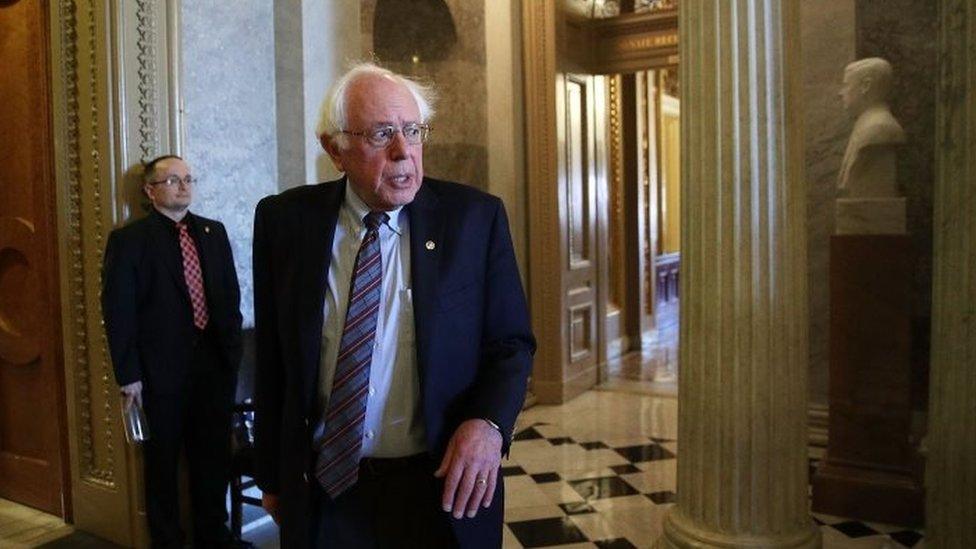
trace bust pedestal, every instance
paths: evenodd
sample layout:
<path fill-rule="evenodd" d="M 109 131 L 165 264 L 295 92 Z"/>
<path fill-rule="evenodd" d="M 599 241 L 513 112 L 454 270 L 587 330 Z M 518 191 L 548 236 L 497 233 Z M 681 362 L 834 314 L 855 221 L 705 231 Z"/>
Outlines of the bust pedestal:
<path fill-rule="evenodd" d="M 879 198 L 861 198 L 840 198 L 835 201 L 835 233 L 839 235 L 874 234 L 906 234 L 906 201 L 905 197 Z"/>
<path fill-rule="evenodd" d="M 813 476 L 813 510 L 828 514 L 902 525 L 920 525 L 923 520 L 923 493 L 919 474 L 920 460 L 911 440 L 911 348 L 910 329 L 911 241 L 906 234 L 840 234 L 831 237 L 830 291 L 831 299 L 830 327 L 829 438 L 826 456 Z M 888 218 L 877 216 L 874 221 Z"/>

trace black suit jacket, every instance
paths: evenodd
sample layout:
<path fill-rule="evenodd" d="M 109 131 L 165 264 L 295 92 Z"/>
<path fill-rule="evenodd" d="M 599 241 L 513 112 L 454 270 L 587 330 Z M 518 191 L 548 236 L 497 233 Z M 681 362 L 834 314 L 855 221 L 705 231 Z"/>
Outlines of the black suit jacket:
<path fill-rule="evenodd" d="M 149 215 L 111 233 L 106 247 L 103 266 L 102 307 L 105 327 L 117 383 L 123 385 L 142 380 L 145 393 L 153 394 L 173 394 L 182 391 L 189 372 L 190 355 L 195 335 L 191 304 L 183 272 L 183 264 L 174 222 L 153 209 Z M 222 366 L 233 373 L 239 366 L 242 350 L 240 292 L 229 241 L 224 227 L 220 222 L 187 213 L 186 220 L 197 245 L 207 298 L 209 317 L 208 329 L 217 339 Z"/>
<path fill-rule="evenodd" d="M 522 406 L 535 345 L 504 208 L 499 199 L 466 186 L 425 178 L 415 200 L 406 207 L 410 225 L 411 281 L 414 309 L 417 360 L 428 449 L 439 460 L 453 431 L 467 418 L 489 418 L 503 428 L 506 452 L 515 420 Z M 257 206 L 254 231 L 254 269 L 257 358 L 255 433 L 257 456 L 256 480 L 264 491 L 279 494 L 282 547 L 305 547 L 308 543 L 311 495 L 316 488 L 311 430 L 317 422 L 316 405 L 324 304 L 332 242 L 346 183 L 342 180 L 297 188 L 263 199 Z M 503 504 L 501 481 L 492 506 L 473 519 L 452 520 L 457 537 L 464 547 L 500 547 Z"/>

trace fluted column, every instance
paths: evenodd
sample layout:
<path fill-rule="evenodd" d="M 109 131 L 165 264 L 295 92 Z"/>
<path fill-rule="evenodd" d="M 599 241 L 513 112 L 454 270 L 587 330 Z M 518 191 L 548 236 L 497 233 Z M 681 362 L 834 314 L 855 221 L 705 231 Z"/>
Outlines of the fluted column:
<path fill-rule="evenodd" d="M 695 0 L 680 3 L 682 123 L 682 298 L 679 395 L 679 445 L 677 504 L 667 515 L 659 547 L 817 547 L 821 540 L 808 512 L 806 437 L 806 371 L 807 345 L 805 209 L 800 128 L 798 44 L 798 6 L 796 0 Z"/>
<path fill-rule="evenodd" d="M 930 418 L 928 435 L 926 545 L 938 548 L 973 547 L 976 542 L 976 377 L 976 213 L 976 69 L 973 52 L 976 45 L 976 2 L 969 0 L 941 0 L 939 87 L 937 92 L 936 169 L 934 203 L 933 314 L 930 381 Z"/>

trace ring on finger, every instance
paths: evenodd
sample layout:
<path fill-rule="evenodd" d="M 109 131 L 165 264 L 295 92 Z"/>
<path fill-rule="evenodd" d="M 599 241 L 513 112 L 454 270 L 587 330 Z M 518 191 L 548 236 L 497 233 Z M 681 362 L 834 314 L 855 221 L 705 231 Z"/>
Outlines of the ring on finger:
<path fill-rule="evenodd" d="M 485 478 L 481 477 L 482 478 L 477 478 L 475 482 L 479 485 L 485 485 L 487 484 L 487 480 Z"/>

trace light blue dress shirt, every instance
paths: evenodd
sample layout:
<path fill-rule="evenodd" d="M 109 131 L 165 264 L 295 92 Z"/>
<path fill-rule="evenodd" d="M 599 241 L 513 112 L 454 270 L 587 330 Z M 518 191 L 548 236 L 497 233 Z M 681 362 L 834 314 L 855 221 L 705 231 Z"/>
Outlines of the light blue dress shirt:
<path fill-rule="evenodd" d="M 401 207 L 388 212 L 389 221 L 378 228 L 383 272 L 376 335 L 370 368 L 370 381 L 363 436 L 362 455 L 376 457 L 398 457 L 412 455 L 426 450 L 425 436 L 419 397 L 420 389 L 414 333 L 414 320 L 410 282 L 410 239 L 408 213 Z M 352 273 L 359 248 L 366 232 L 363 219 L 370 210 L 347 182 L 344 200 L 339 212 L 332 247 L 324 309 L 324 319 L 320 366 L 319 403 L 323 418 L 331 391 L 338 351 L 346 316 Z M 316 447 L 320 445 L 325 429 L 324 419 L 320 419 L 313 434 Z"/>

